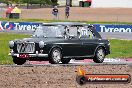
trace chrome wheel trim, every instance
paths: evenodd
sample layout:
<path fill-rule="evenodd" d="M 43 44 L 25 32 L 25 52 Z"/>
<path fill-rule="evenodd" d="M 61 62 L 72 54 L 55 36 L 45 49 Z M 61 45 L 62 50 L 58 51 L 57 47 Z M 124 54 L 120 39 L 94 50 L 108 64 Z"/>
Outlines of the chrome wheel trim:
<path fill-rule="evenodd" d="M 52 57 L 55 62 L 60 62 L 61 58 L 61 54 L 59 50 L 54 50 L 52 54 Z"/>
<path fill-rule="evenodd" d="M 105 55 L 104 54 L 104 53 L 103 49 L 100 49 L 99 51 L 98 49 L 97 56 L 100 61 L 103 60 Z"/>

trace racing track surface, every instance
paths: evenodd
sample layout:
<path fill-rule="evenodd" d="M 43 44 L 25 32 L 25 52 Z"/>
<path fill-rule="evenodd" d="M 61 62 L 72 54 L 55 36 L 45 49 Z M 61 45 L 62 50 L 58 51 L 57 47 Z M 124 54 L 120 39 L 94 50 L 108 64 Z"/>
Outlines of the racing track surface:
<path fill-rule="evenodd" d="M 119 39 L 132 40 L 132 33 L 126 33 L 120 32 L 122 33 L 116 32 L 110 32 L 112 33 L 108 32 L 100 32 L 101 36 L 104 38 L 111 39 L 112 38 Z"/>
<path fill-rule="evenodd" d="M 132 65 L 132 58 L 124 59 L 114 58 L 116 59 L 109 58 L 105 58 L 103 63 L 96 63 L 92 61 L 94 60 L 90 59 L 78 60 L 73 60 L 75 59 L 70 60 L 69 64 L 66 65 L 112 65 L 111 64 L 115 65 L 119 64 L 117 65 Z M 28 61 L 24 64 L 27 65 L 52 65 L 47 61 Z M 60 64 L 62 63 L 58 64 L 59 65 L 64 65 L 66 64 Z M 13 64 L 12 66 L 14 66 Z"/>

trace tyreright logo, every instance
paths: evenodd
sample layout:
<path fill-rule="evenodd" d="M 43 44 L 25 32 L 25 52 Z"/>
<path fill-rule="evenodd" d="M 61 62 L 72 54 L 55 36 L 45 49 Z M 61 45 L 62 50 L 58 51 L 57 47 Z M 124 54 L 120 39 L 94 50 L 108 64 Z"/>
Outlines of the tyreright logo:
<path fill-rule="evenodd" d="M 6 24 L 5 22 L 4 29 L 7 30 L 11 30 L 13 27 L 12 23 L 8 22 Z"/>
<path fill-rule="evenodd" d="M 98 26 L 100 27 L 100 31 L 103 32 L 132 32 L 132 29 L 128 27 L 113 27 L 115 26 L 111 27 L 113 26 L 110 27 L 103 25 Z"/>

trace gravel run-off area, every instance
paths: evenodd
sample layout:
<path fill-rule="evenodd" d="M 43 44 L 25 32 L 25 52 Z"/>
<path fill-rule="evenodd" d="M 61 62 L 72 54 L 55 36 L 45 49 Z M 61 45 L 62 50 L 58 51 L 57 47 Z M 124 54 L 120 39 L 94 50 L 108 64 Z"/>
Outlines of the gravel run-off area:
<path fill-rule="evenodd" d="M 26 66 L 0 66 L 0 88 L 132 88 L 132 82 L 124 84 L 119 83 L 121 84 L 116 83 L 112 84 L 102 84 L 104 83 L 98 84 L 93 84 L 91 83 L 80 86 L 76 81 L 76 77 L 78 73 L 78 68 L 81 66 L 81 68 L 85 69 L 87 74 L 128 74 L 132 75 L 132 66 L 125 65 L 38 65 L 40 66 L 32 65 Z"/>

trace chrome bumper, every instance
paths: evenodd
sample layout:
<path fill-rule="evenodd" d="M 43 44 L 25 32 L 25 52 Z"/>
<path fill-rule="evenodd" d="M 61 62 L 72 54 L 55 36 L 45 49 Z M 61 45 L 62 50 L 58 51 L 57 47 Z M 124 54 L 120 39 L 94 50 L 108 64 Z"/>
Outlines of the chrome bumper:
<path fill-rule="evenodd" d="M 26 54 L 30 56 L 28 57 L 48 57 L 48 54 Z M 8 55 L 10 56 L 14 56 L 19 57 L 19 54 L 9 53 Z"/>

